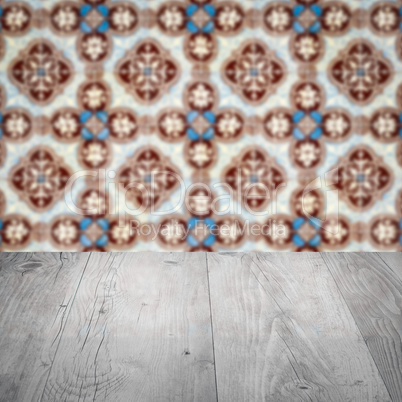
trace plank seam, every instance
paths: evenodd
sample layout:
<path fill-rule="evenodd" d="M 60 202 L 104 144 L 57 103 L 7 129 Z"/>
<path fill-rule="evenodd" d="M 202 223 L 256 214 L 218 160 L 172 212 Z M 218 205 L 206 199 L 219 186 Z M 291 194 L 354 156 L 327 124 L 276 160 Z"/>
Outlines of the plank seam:
<path fill-rule="evenodd" d="M 358 324 L 351 309 L 350 308 L 332 272 L 324 257 L 324 253 L 320 253 L 320 256 L 328 270 L 335 283 L 338 290 L 347 307 L 347 308 L 351 315 L 361 336 L 368 351 L 373 361 L 386 390 L 391 400 L 392 401 L 394 401 L 392 397 L 385 381 L 374 357 Z"/>
<path fill-rule="evenodd" d="M 92 255 L 92 251 L 89 255 L 83 270 L 79 281 L 71 302 L 70 307 L 65 320 L 63 328 L 60 334 L 59 340 L 49 369 L 47 377 L 45 382 L 40 400 L 41 402 L 43 399 L 44 393 L 51 373 L 54 361 L 55 361 L 58 350 L 69 316 L 79 288 L 86 269 L 88 265 L 90 259 Z"/>
<path fill-rule="evenodd" d="M 397 275 L 394 269 L 390 266 L 388 264 L 381 256 L 382 255 L 378 252 L 375 253 L 381 260 L 389 269 L 396 277 Z"/>
<path fill-rule="evenodd" d="M 208 259 L 208 253 L 205 253 L 206 261 L 206 270 L 207 276 L 208 292 L 209 302 L 210 316 L 211 330 L 212 350 L 213 354 L 214 368 L 215 384 L 216 398 L 217 402 L 219 401 L 218 395 L 217 378 L 216 362 L 215 355 L 215 351 L 214 332 L 213 328 L 212 309 L 211 297 L 210 284 L 209 278 Z"/>

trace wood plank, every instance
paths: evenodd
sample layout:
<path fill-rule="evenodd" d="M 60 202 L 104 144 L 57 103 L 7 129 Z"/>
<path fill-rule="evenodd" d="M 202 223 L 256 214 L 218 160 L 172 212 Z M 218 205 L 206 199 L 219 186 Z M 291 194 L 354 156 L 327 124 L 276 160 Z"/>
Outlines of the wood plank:
<path fill-rule="evenodd" d="M 379 253 L 371 253 L 367 256 L 378 256 L 402 281 L 402 253 L 400 252 L 381 252 Z"/>
<path fill-rule="evenodd" d="M 62 337 L 54 363 L 43 393 L 43 401 L 175 401 L 216 401 L 216 392 L 206 262 L 205 254 L 141 253 L 110 253 L 96 255 L 85 273 Z"/>
<path fill-rule="evenodd" d="M 373 259 L 371 253 L 324 253 L 323 257 L 334 277 L 347 303 L 373 357 L 378 367 L 389 392 L 394 401 L 402 401 L 402 282 L 399 276 L 385 264 Z"/>
<path fill-rule="evenodd" d="M 349 311 L 331 275 L 320 256 L 314 254 L 270 253 L 228 254 L 207 254 L 209 274 L 217 383 L 219 401 L 304 401 L 390 401 L 389 396 L 375 364 Z"/>
<path fill-rule="evenodd" d="M 43 388 L 56 351 L 57 343 L 64 327 L 65 321 L 87 261 L 90 254 L 48 253 L 0 253 L 0 401 L 33 401 L 33 391 L 42 385 Z M 51 344 L 48 348 L 44 349 L 44 339 L 51 339 Z"/>

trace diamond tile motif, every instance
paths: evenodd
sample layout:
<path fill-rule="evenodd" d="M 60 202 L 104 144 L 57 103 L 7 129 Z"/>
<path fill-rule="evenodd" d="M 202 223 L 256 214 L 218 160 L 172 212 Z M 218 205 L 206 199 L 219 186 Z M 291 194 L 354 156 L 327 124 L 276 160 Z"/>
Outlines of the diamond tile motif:
<path fill-rule="evenodd" d="M 339 56 L 330 64 L 330 78 L 337 87 L 355 103 L 362 105 L 369 103 L 380 93 L 384 90 L 385 86 L 389 84 L 393 77 L 393 65 L 369 42 L 361 38 L 350 43 L 346 49 L 340 52 Z"/>
<path fill-rule="evenodd" d="M 10 189 L 17 193 L 21 199 L 28 203 L 31 208 L 36 210 L 43 211 L 53 206 L 56 201 L 61 198 L 65 185 L 72 173 L 70 168 L 65 164 L 63 160 L 54 153 L 51 148 L 43 147 L 35 147 L 29 152 L 27 156 L 22 158 L 16 166 L 11 170 L 9 177 L 9 185 Z"/>
<path fill-rule="evenodd" d="M 240 49 L 234 52 L 233 56 L 226 61 L 223 67 L 223 79 L 233 88 L 234 92 L 239 94 L 245 101 L 254 104 L 259 104 L 265 101 L 270 94 L 274 93 L 286 77 L 286 68 L 283 62 L 275 56 L 269 48 L 262 42 L 262 41 L 252 40 L 243 44 Z"/>
<path fill-rule="evenodd" d="M 168 92 L 170 87 L 177 81 L 180 71 L 178 63 L 155 41 L 147 39 L 140 43 L 121 60 L 119 62 L 116 67 L 116 77 L 119 83 L 140 103 L 155 103 L 164 93 Z"/>
<path fill-rule="evenodd" d="M 8 75 L 11 82 L 34 103 L 41 105 L 49 104 L 71 81 L 74 69 L 70 61 L 65 58 L 59 50 L 58 52 L 52 43 L 43 39 L 30 42 L 28 46 L 10 63 Z"/>
<path fill-rule="evenodd" d="M 0 250 L 153 251 L 173 250 L 190 251 L 263 251 L 402 250 L 402 41 L 400 1 L 294 0 L 290 1 L 192 0 L 116 1 L 108 0 L 24 1 L 0 3 Z"/>

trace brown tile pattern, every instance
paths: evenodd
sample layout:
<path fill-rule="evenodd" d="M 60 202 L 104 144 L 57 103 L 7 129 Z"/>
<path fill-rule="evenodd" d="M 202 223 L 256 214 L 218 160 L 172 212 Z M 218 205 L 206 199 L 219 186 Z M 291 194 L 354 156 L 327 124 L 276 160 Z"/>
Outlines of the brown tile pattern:
<path fill-rule="evenodd" d="M 181 250 L 185 251 L 260 250 L 324 251 L 329 250 L 402 250 L 402 2 L 303 0 L 280 1 L 200 0 L 143 0 L 133 1 L 83 0 L 13 1 L 0 1 L 0 228 L 1 250 L 97 250 Z"/>

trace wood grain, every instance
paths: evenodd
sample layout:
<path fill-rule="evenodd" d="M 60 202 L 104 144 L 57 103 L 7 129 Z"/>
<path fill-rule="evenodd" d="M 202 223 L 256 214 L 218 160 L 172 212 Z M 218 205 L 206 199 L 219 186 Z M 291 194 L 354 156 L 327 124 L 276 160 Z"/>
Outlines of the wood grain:
<path fill-rule="evenodd" d="M 373 258 L 377 257 L 381 260 L 376 260 L 382 265 L 381 261 L 393 271 L 395 275 L 397 275 L 402 282 L 402 253 L 400 252 L 382 252 L 380 253 L 371 253 L 367 256 L 369 256 Z"/>
<path fill-rule="evenodd" d="M 390 394 L 394 401 L 402 401 L 402 283 L 400 271 L 396 272 L 388 266 L 384 264 L 380 258 L 374 254 L 367 253 L 363 254 L 357 253 L 324 253 L 323 257 L 332 273 L 341 292 L 348 305 L 380 372 Z"/>
<path fill-rule="evenodd" d="M 0 401 L 164 401 L 168 400 L 223 401 L 377 401 L 402 400 L 402 278 L 400 254 L 392 253 L 265 254 L 145 253 L 78 254 L 60 253 L 0 253 Z"/>
<path fill-rule="evenodd" d="M 56 352 L 57 343 L 62 332 L 78 286 L 90 254 L 50 253 L 0 253 L 0 401 L 8 402 L 13 401 L 32 401 L 35 392 L 38 388 L 43 387 Z M 49 340 L 49 346 L 45 347 L 45 339 Z"/>
<path fill-rule="evenodd" d="M 207 277 L 205 254 L 131 253 L 124 254 L 113 253 L 95 255 L 83 278 L 61 340 L 51 372 L 44 389 L 42 401 L 52 401 L 212 401 L 216 400 L 216 392 Z"/>
<path fill-rule="evenodd" d="M 209 274 L 217 383 L 219 401 L 389 401 L 389 395 L 360 333 L 330 273 L 319 255 L 311 254 L 298 255 L 287 253 L 233 254 L 207 254 Z"/>

